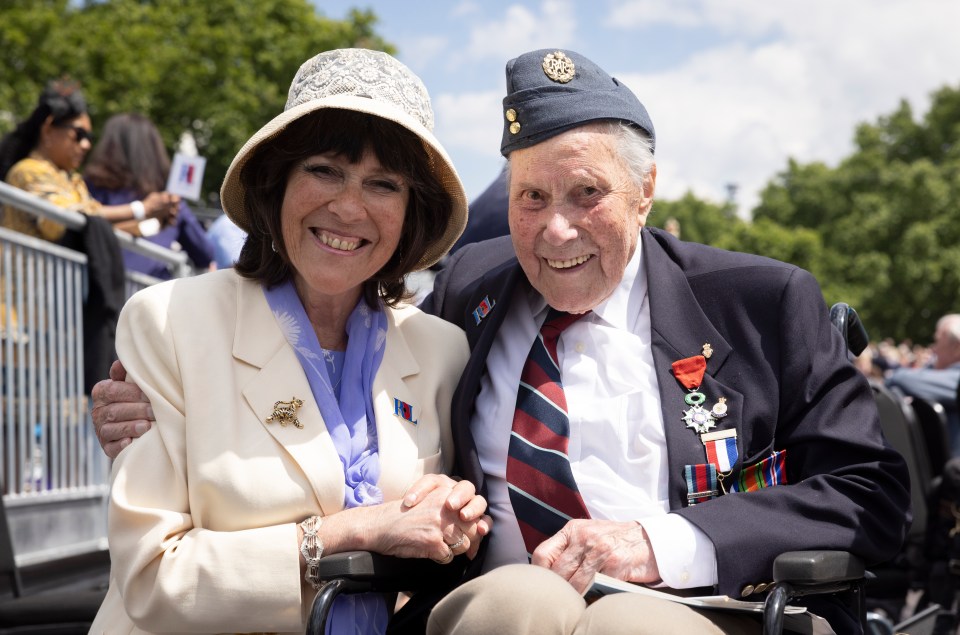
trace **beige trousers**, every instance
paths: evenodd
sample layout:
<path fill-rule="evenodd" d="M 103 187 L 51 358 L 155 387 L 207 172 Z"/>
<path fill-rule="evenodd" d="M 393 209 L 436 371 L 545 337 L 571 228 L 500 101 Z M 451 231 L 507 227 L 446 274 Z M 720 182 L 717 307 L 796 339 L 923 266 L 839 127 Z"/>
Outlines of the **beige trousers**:
<path fill-rule="evenodd" d="M 482 635 L 511 633 L 537 635 L 688 635 L 693 634 L 760 635 L 762 628 L 759 619 L 739 614 L 695 609 L 681 604 L 628 593 L 609 595 L 587 606 L 583 599 L 563 578 L 544 568 L 531 565 L 509 565 L 494 570 L 459 587 L 445 597 L 432 611 L 427 628 L 428 635 Z"/>

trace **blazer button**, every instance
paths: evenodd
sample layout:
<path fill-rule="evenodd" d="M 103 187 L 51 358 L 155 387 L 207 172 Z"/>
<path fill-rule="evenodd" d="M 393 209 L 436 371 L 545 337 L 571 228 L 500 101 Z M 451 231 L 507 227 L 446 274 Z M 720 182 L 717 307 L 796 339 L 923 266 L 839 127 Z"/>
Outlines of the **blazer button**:
<path fill-rule="evenodd" d="M 758 594 L 762 593 L 768 588 L 769 584 L 767 583 L 761 583 L 757 585 L 756 585 L 754 589 L 754 593 Z"/>
<path fill-rule="evenodd" d="M 742 589 L 741 594 L 742 597 L 746 597 L 750 595 L 754 592 L 754 587 L 752 584 L 748 584 Z"/>

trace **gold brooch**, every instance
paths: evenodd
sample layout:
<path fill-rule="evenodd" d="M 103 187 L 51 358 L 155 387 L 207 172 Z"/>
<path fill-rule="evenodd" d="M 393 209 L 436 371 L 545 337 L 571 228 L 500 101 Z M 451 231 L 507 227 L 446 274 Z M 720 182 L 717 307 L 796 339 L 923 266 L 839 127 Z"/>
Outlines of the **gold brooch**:
<path fill-rule="evenodd" d="M 575 67 L 574 62 L 561 51 L 556 51 L 545 56 L 542 63 L 542 67 L 547 77 L 553 81 L 560 83 L 567 83 L 573 79 L 575 75 Z"/>
<path fill-rule="evenodd" d="M 293 396 L 290 401 L 279 401 L 275 402 L 272 414 L 266 419 L 266 423 L 277 422 L 282 426 L 286 426 L 290 422 L 297 428 L 302 429 L 303 425 L 296 416 L 296 412 L 302 405 L 303 401 Z"/>
<path fill-rule="evenodd" d="M 713 353 L 713 349 L 709 343 L 705 343 L 702 348 L 702 354 L 705 358 L 709 359 Z"/>

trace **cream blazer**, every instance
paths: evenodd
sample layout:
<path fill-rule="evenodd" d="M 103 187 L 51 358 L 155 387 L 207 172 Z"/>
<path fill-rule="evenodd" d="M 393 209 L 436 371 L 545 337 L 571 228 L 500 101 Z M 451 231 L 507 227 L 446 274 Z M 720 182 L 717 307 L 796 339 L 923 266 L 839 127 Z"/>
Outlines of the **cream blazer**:
<path fill-rule="evenodd" d="M 141 387 L 152 404 L 157 424 L 123 451 L 114 464 L 109 512 L 109 542 L 112 567 L 110 589 L 90 632 L 94 633 L 197 632 L 303 632 L 314 593 L 301 579 L 296 524 L 309 515 L 329 515 L 344 509 L 344 471 L 300 364 L 273 317 L 260 286 L 227 270 L 155 285 L 134 295 L 121 311 L 116 347 L 131 379 Z M 449 417 L 452 394 L 468 356 L 466 339 L 460 328 L 407 306 L 387 311 L 386 350 L 373 385 L 384 500 L 396 500 L 423 473 L 448 472 L 453 459 Z M 297 416 L 304 428 L 267 422 L 277 401 L 303 400 Z M 396 414 L 396 400 L 412 406 L 412 422 Z"/>

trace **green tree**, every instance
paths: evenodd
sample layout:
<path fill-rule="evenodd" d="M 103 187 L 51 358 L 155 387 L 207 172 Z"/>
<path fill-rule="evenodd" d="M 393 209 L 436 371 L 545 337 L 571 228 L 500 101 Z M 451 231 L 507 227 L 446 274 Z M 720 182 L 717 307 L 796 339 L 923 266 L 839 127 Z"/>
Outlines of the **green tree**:
<path fill-rule="evenodd" d="M 0 110 L 8 113 L 0 122 L 0 134 L 30 112 L 43 85 L 48 79 L 66 74 L 81 82 L 90 105 L 95 127 L 117 112 L 134 111 L 147 115 L 157 124 L 169 148 L 174 146 L 184 130 L 195 135 L 200 153 L 208 159 L 203 190 L 215 193 L 236 151 L 254 131 L 283 109 L 289 84 L 299 65 L 315 53 L 339 47 L 364 47 L 393 52 L 393 48 L 372 30 L 377 20 L 372 12 L 353 10 L 344 22 L 321 17 L 309 0 L 114 0 L 75 2 L 65 0 L 2 0 L 0 15 Z"/>
<path fill-rule="evenodd" d="M 744 222 L 737 217 L 733 207 L 729 205 L 720 205 L 697 198 L 693 193 L 688 191 L 677 201 L 655 200 L 653 210 L 648 218 L 648 223 L 652 226 L 664 228 L 671 219 L 678 224 L 681 239 L 716 246 L 723 237 L 736 230 Z"/>
<path fill-rule="evenodd" d="M 762 222 L 771 233 L 778 227 L 795 232 L 814 231 L 819 237 L 823 250 L 809 265 L 822 283 L 828 302 L 843 300 L 855 305 L 874 338 L 890 337 L 929 341 L 937 317 L 960 310 L 960 103 L 960 88 L 945 87 L 933 93 L 929 112 L 918 121 L 907 102 L 873 124 L 862 124 L 855 130 L 855 151 L 834 169 L 819 163 L 801 165 L 794 161 L 765 188 L 753 217 L 758 228 Z"/>

